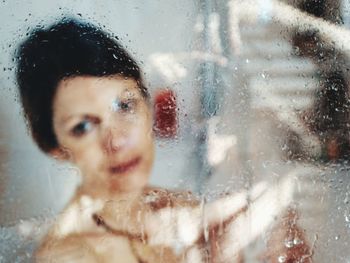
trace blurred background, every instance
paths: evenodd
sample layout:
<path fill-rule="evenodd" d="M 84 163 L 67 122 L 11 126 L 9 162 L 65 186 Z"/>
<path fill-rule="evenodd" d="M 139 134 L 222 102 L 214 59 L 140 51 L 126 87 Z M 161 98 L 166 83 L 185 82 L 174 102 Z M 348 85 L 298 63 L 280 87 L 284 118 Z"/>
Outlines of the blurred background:
<path fill-rule="evenodd" d="M 307 234 L 308 242 L 313 245 L 314 262 L 350 262 L 350 180 L 349 176 L 350 144 L 349 86 L 350 68 L 350 0 L 297 0 L 293 1 L 259 0 L 236 1 L 210 0 L 95 1 L 91 0 L 32 1 L 2 0 L 0 4 L 0 146 L 0 262 L 29 262 L 37 240 L 33 231 L 41 232 L 69 200 L 79 182 L 79 172 L 73 167 L 52 160 L 40 152 L 33 142 L 26 128 L 17 96 L 15 76 L 15 54 L 17 46 L 35 27 L 44 27 L 64 17 L 73 17 L 94 23 L 118 36 L 121 42 L 139 63 L 143 71 L 155 105 L 155 128 L 157 136 L 157 153 L 151 183 L 165 188 L 188 189 L 208 200 L 212 200 L 224 193 L 234 193 L 243 189 L 249 189 L 263 180 L 271 186 L 279 186 L 283 178 L 293 178 L 293 207 L 300 213 L 300 223 Z M 263 232 L 246 244 L 245 262 L 259 262 L 252 257 L 267 233 Z"/>

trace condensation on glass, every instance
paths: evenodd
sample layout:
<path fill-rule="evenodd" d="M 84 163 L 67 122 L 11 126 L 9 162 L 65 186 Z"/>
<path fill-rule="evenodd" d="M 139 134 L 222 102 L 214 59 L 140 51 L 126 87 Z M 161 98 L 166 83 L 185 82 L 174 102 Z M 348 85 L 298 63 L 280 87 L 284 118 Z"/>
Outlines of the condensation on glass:
<path fill-rule="evenodd" d="M 0 161 L 0 238 L 0 262 L 31 262 L 33 252 L 46 232 L 66 205 L 80 181 L 80 171 L 71 165 L 55 161 L 41 153 L 33 143 L 23 118 L 15 81 L 16 47 L 34 29 L 44 27 L 66 16 L 92 22 L 117 35 L 120 41 L 139 63 L 151 94 L 155 119 L 156 157 L 151 179 L 151 184 L 169 189 L 190 190 L 201 202 L 200 224 L 206 232 L 206 208 L 215 203 L 216 212 L 229 211 L 235 205 L 245 210 L 233 219 L 222 233 L 217 229 L 217 248 L 210 250 L 218 253 L 217 262 L 227 262 L 236 257 L 237 262 L 312 262 L 350 262 L 350 181 L 349 177 L 350 139 L 349 95 L 350 67 L 350 2 L 346 0 L 260 0 L 136 1 L 4 1 L 0 3 L 1 60 Z M 174 241 L 171 248 L 179 250 L 182 243 Z M 235 202 L 225 202 L 227 195 Z M 204 233 L 205 238 L 211 238 L 211 233 Z M 192 225 L 182 218 L 184 225 Z"/>

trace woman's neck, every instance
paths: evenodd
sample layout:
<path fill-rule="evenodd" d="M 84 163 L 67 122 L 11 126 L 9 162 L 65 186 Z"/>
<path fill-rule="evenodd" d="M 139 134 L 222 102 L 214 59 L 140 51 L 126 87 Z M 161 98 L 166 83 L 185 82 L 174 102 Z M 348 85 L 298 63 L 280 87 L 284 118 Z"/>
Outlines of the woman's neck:
<path fill-rule="evenodd" d="M 100 200 L 108 202 L 109 201 L 121 202 L 131 204 L 140 199 L 140 197 L 144 191 L 144 189 L 143 188 L 130 191 L 126 191 L 108 190 L 107 191 L 105 187 L 97 187 L 99 186 L 94 187 L 83 185 L 81 185 L 77 191 L 77 195 L 80 196 L 86 195 L 90 197 L 91 198 Z"/>

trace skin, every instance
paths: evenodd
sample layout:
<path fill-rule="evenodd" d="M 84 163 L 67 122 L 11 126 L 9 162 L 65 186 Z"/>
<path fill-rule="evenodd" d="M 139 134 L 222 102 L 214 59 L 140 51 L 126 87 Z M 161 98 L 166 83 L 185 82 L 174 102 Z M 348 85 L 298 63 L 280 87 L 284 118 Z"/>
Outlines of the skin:
<path fill-rule="evenodd" d="M 144 188 L 148 181 L 154 158 L 154 140 L 152 132 L 152 114 L 148 103 L 142 96 L 135 81 L 131 79 L 125 79 L 119 76 L 98 78 L 89 76 L 81 76 L 62 80 L 58 85 L 53 105 L 53 125 L 60 147 L 51 153 L 71 162 L 79 168 L 83 177 L 83 183 L 81 189 L 82 193 L 94 196 L 114 197 L 120 194 L 136 194 Z"/>

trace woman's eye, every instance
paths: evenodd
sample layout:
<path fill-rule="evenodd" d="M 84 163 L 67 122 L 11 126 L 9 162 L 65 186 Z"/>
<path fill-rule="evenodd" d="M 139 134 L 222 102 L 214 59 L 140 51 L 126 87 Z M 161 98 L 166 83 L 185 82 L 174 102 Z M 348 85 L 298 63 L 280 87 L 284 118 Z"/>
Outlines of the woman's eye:
<path fill-rule="evenodd" d="M 128 100 L 126 101 L 122 101 L 119 103 L 119 107 L 121 111 L 121 112 L 128 113 L 134 113 L 136 106 L 136 102 L 133 100 Z"/>
<path fill-rule="evenodd" d="M 90 121 L 86 120 L 79 123 L 75 126 L 73 127 L 72 131 L 71 131 L 74 136 L 79 137 L 89 132 L 92 128 L 92 123 Z"/>

